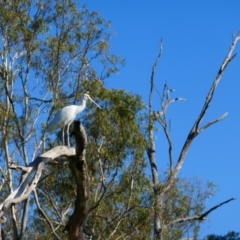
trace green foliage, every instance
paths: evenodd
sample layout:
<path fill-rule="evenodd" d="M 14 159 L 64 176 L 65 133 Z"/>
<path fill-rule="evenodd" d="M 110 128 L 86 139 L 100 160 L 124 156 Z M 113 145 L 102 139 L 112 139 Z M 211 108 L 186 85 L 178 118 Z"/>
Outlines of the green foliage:
<path fill-rule="evenodd" d="M 14 172 L 8 167 L 12 162 L 22 165 L 27 165 L 31 159 L 42 152 L 41 143 L 44 136 L 45 122 L 51 117 L 51 113 L 68 104 L 78 103 L 85 90 L 83 82 L 97 80 L 101 82 L 115 72 L 123 64 L 123 60 L 119 57 L 112 55 L 108 40 L 111 34 L 110 24 L 106 21 L 96 12 L 90 12 L 85 6 L 79 7 L 75 1 L 53 1 L 5 1 L 0 3 L 0 31 L 1 37 L 0 50 L 1 54 L 0 63 L 0 114 L 0 143 L 2 179 L 6 179 L 1 187 L 1 197 L 2 201 L 18 185 L 20 176 L 18 172 Z M 61 213 L 66 210 L 74 197 L 74 189 L 72 189 L 72 180 L 67 167 L 63 164 L 64 171 L 55 171 L 56 167 L 49 166 L 45 173 L 47 178 L 39 184 L 38 196 L 43 203 L 43 209 L 49 213 L 49 219 L 58 221 L 59 227 L 66 223 L 57 212 Z M 32 199 L 29 226 L 39 230 L 40 235 L 49 236 L 48 227 L 35 210 L 35 205 Z M 21 205 L 16 225 L 20 228 L 22 209 Z M 8 229 L 11 225 L 9 220 L 4 228 Z M 53 184 L 59 187 L 53 188 L 49 186 Z M 52 204 L 56 200 L 57 204 Z"/>
<path fill-rule="evenodd" d="M 128 94 L 122 90 L 107 90 L 101 87 L 99 93 L 104 109 L 96 111 L 94 115 L 89 115 L 86 122 L 88 135 L 90 143 L 88 147 L 88 159 L 91 176 L 91 190 L 92 194 L 89 221 L 89 223 L 96 223 L 92 225 L 97 226 L 93 229 L 97 236 L 101 234 L 103 239 L 107 239 L 110 235 L 114 239 L 118 236 L 133 236 L 137 239 L 141 236 L 142 239 L 150 234 L 150 227 L 149 220 L 150 206 L 148 200 L 149 190 L 151 189 L 149 180 L 144 172 L 146 165 L 144 156 L 145 146 L 145 141 L 140 129 L 140 122 L 138 119 L 138 115 L 143 105 L 139 97 Z M 101 225 L 97 224 L 98 221 L 105 224 Z M 136 232 L 139 232 L 139 236 Z"/>
<path fill-rule="evenodd" d="M 212 182 L 208 182 L 204 183 L 202 179 L 196 178 L 190 180 L 188 179 L 178 178 L 170 190 L 165 195 L 162 207 L 160 211 L 166 225 L 167 224 L 176 219 L 181 219 L 185 218 L 189 216 L 199 215 L 205 211 L 205 203 L 208 199 L 214 195 L 215 191 L 215 186 Z M 196 238 L 198 237 L 198 233 L 200 228 L 200 222 L 192 221 L 183 222 L 173 225 L 166 229 L 163 234 L 165 239 L 180 239 L 186 234 L 190 232 Z"/>
<path fill-rule="evenodd" d="M 105 88 L 102 83 L 97 80 L 90 82 L 84 82 L 83 86 L 86 90 L 95 89 L 88 93 L 94 98 L 98 97 L 102 109 L 96 110 L 95 106 L 89 104 L 82 122 L 85 127 L 88 136 L 87 159 L 89 169 L 90 183 L 89 215 L 86 226 L 94 235 L 102 239 L 132 236 L 136 239 L 146 239 L 151 233 L 151 202 L 149 202 L 149 191 L 151 191 L 151 185 L 148 177 L 145 172 L 147 165 L 144 155 L 146 143 L 144 137 L 141 133 L 140 125 L 142 120 L 138 117 L 141 113 L 143 105 L 140 97 L 127 93 L 122 90 L 109 90 Z M 52 203 L 48 200 L 51 198 L 60 205 L 54 207 L 58 207 L 60 212 L 70 206 L 65 206 L 74 191 L 71 187 L 72 181 L 68 168 L 63 168 L 59 167 L 60 171 L 56 176 L 56 167 L 54 175 L 47 178 L 43 184 L 40 184 L 39 188 L 44 190 L 50 197 L 43 196 L 44 206 L 47 206 L 49 212 L 51 212 Z M 50 189 L 54 182 L 58 182 L 60 193 L 57 189 Z M 39 233 L 41 226 L 41 225 L 36 228 Z M 53 208 L 52 214 L 53 216 L 55 211 Z M 58 199 L 60 194 L 61 200 Z M 62 173 L 66 171 L 65 175 Z"/>

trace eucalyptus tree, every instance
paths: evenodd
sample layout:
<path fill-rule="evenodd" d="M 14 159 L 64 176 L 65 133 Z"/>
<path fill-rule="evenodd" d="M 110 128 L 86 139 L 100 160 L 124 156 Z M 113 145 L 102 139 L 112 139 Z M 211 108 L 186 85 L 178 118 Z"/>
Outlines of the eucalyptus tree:
<path fill-rule="evenodd" d="M 45 149 L 45 123 L 51 117 L 51 113 L 65 104 L 78 102 L 83 91 L 82 82 L 95 80 L 102 81 L 118 70 L 117 67 L 123 63 L 123 59 L 111 54 L 108 41 L 111 34 L 110 23 L 106 21 L 96 12 L 91 12 L 84 6 L 80 7 L 76 1 L 22 1 L 4 1 L 0 3 L 0 32 L 1 36 L 0 51 L 0 88 L 1 94 L 0 98 L 1 124 L 0 128 L 1 136 L 1 192 L 1 201 L 3 201 L 6 195 L 13 193 L 20 179 L 18 174 L 10 168 L 12 163 L 27 166 L 39 154 Z M 28 211 L 32 212 L 33 208 L 29 208 L 29 197 L 23 205 L 12 205 L 9 217 L 12 221 L 11 225 L 5 224 L 5 232 L 11 231 L 14 239 L 21 238 L 26 231 Z"/>

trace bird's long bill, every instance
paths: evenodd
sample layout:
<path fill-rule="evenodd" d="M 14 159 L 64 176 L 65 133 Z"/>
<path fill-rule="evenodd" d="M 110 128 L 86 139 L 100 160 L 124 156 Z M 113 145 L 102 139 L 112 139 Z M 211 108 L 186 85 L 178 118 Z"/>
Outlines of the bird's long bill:
<path fill-rule="evenodd" d="M 101 107 L 93 100 L 89 97 L 88 97 L 90 101 L 92 101 L 95 105 L 101 109 Z"/>

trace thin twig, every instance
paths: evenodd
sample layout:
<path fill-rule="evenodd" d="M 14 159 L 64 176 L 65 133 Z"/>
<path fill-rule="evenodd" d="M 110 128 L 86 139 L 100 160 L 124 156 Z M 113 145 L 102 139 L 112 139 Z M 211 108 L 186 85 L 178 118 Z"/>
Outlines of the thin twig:
<path fill-rule="evenodd" d="M 53 226 L 51 222 L 46 214 L 41 207 L 39 202 L 38 197 L 36 190 L 35 188 L 33 192 L 34 192 L 35 201 L 37 205 L 39 211 L 41 215 L 42 215 L 49 225 L 53 233 L 56 237 L 56 238 L 60 240 L 60 238 L 55 231 Z"/>
<path fill-rule="evenodd" d="M 228 113 L 224 113 L 222 116 L 216 119 L 209 122 L 203 126 L 198 130 L 198 134 L 205 130 L 205 129 L 218 122 L 222 120 L 226 117 L 227 117 Z"/>

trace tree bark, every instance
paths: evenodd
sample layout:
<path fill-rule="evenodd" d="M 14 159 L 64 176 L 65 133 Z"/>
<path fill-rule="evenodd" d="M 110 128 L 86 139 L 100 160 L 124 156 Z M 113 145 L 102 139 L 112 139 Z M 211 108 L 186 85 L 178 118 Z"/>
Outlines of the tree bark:
<path fill-rule="evenodd" d="M 88 169 L 85 157 L 85 150 L 87 143 L 87 138 L 83 127 L 79 121 L 74 121 L 74 134 L 76 142 L 76 155 L 70 158 L 69 166 L 73 175 L 75 179 L 77 188 L 76 191 L 77 196 L 76 196 L 74 212 L 70 217 L 67 225 L 65 229 L 69 232 L 69 239 L 74 240 L 84 240 L 85 238 L 83 231 L 85 221 L 87 217 L 88 211 L 89 186 L 89 180 Z"/>

